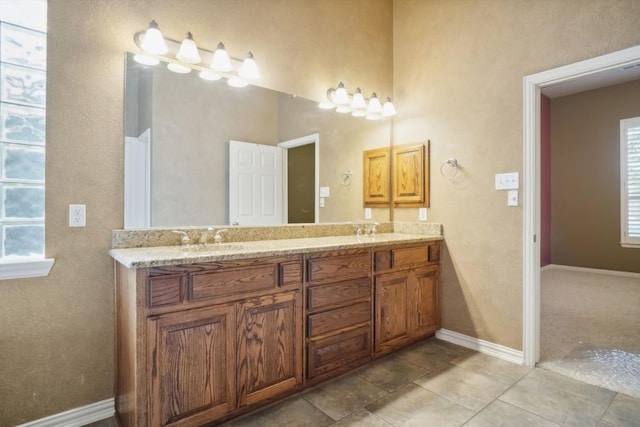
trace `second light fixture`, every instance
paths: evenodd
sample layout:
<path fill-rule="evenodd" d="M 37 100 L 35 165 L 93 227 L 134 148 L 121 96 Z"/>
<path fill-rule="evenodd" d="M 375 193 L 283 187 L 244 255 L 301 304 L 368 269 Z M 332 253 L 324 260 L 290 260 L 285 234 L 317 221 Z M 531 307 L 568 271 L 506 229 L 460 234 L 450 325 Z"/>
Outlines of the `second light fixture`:
<path fill-rule="evenodd" d="M 396 115 L 395 107 L 388 96 L 382 105 L 374 91 L 368 100 L 364 97 L 359 86 L 352 95 L 348 93 L 342 81 L 336 88 L 329 88 L 327 91 L 327 100 L 320 103 L 318 108 L 330 110 L 334 109 L 339 113 L 345 114 L 350 113 L 355 117 L 364 117 L 369 120 L 378 120 L 389 117 Z"/>

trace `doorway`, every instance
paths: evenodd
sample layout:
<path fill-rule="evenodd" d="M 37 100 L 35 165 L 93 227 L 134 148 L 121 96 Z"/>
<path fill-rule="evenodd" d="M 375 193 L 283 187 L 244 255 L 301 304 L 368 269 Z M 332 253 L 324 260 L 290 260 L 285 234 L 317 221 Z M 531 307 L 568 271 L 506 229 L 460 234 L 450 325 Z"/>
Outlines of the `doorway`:
<path fill-rule="evenodd" d="M 540 113 L 541 93 L 543 88 L 561 84 L 578 88 L 577 92 L 607 85 L 612 83 L 606 83 L 608 76 L 620 69 L 634 65 L 640 61 L 640 45 L 609 54 L 524 77 L 524 188 L 523 201 L 524 207 L 523 230 L 523 345 L 524 365 L 534 366 L 540 357 L 540 249 L 539 238 L 541 229 L 540 216 L 541 195 L 540 190 L 541 169 L 540 154 L 541 150 L 540 141 Z"/>

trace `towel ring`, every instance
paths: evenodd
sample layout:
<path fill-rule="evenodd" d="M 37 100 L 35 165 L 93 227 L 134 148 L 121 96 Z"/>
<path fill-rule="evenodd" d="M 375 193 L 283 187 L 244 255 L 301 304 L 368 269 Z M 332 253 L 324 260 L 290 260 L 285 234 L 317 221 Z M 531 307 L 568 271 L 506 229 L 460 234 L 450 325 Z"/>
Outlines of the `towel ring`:
<path fill-rule="evenodd" d="M 352 173 L 349 169 L 349 171 L 345 171 L 342 175 L 341 181 L 341 185 L 345 187 L 349 187 L 351 185 L 352 181 Z"/>
<path fill-rule="evenodd" d="M 454 158 L 450 158 L 441 164 L 440 171 L 441 175 L 450 180 L 454 179 L 456 176 L 458 172 L 458 167 L 457 160 Z M 453 169 L 453 173 L 445 173 L 445 166 L 447 166 Z"/>

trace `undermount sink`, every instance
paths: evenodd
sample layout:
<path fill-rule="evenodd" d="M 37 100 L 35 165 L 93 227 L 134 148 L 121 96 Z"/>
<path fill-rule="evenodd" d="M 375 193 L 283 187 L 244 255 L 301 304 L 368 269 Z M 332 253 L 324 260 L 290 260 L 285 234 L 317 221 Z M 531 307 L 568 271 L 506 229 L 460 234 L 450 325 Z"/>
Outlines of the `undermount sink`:
<path fill-rule="evenodd" d="M 234 243 L 230 243 L 224 244 L 193 244 L 181 246 L 180 248 L 182 252 L 213 252 L 232 251 L 243 250 L 247 247 Z"/>

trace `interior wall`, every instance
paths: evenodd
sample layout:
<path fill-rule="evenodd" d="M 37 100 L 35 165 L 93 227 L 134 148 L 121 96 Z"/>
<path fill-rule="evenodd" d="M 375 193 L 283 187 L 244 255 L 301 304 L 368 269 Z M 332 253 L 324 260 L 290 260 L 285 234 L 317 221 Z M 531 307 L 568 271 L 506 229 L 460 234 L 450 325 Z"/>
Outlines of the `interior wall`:
<path fill-rule="evenodd" d="M 123 227 L 124 52 L 136 50 L 132 34 L 146 28 L 151 19 L 156 19 L 166 37 L 179 38 L 190 30 L 203 46 L 211 49 L 222 39 L 232 54 L 241 55 L 251 49 L 259 61 L 263 84 L 270 88 L 318 100 L 338 81 L 391 93 L 392 83 L 392 5 L 390 0 L 326 0 L 320 1 L 276 0 L 266 3 L 262 0 L 147 0 L 125 1 L 99 0 L 48 0 L 48 61 L 46 191 L 46 255 L 56 260 L 49 277 L 3 281 L 0 285 L 0 373 L 0 425 L 14 425 L 113 397 L 114 372 L 114 285 L 113 262 L 107 253 L 111 245 L 111 230 Z M 68 228 L 68 205 L 72 203 L 84 203 L 87 207 L 87 228 Z"/>
<path fill-rule="evenodd" d="M 551 100 L 552 205 L 552 264 L 633 272 L 640 272 L 640 249 L 620 247 L 620 119 L 640 116 L 640 80 L 633 82 L 594 90 Z"/>
<path fill-rule="evenodd" d="M 523 77 L 531 74 L 640 44 L 640 34 L 636 29 L 640 14 L 640 2 L 633 0 L 593 0 L 586 2 L 582 0 L 394 0 L 394 101 L 399 113 L 394 119 L 394 145 L 431 139 L 431 204 L 428 221 L 443 222 L 446 242 L 442 267 L 442 323 L 444 328 L 516 349 L 522 349 L 523 256 L 522 251 L 523 207 L 507 207 L 506 192 L 494 190 L 494 174 L 505 172 L 520 172 L 522 190 L 523 152 Z M 439 175 L 440 165 L 450 157 L 458 159 L 460 170 L 455 180 L 450 181 Z M 417 209 L 394 209 L 395 220 L 418 219 Z"/>
<path fill-rule="evenodd" d="M 288 208 L 288 223 L 311 223 L 315 222 L 315 143 L 313 143 L 291 148 L 287 150 L 287 163 L 288 181 L 287 186 Z"/>

